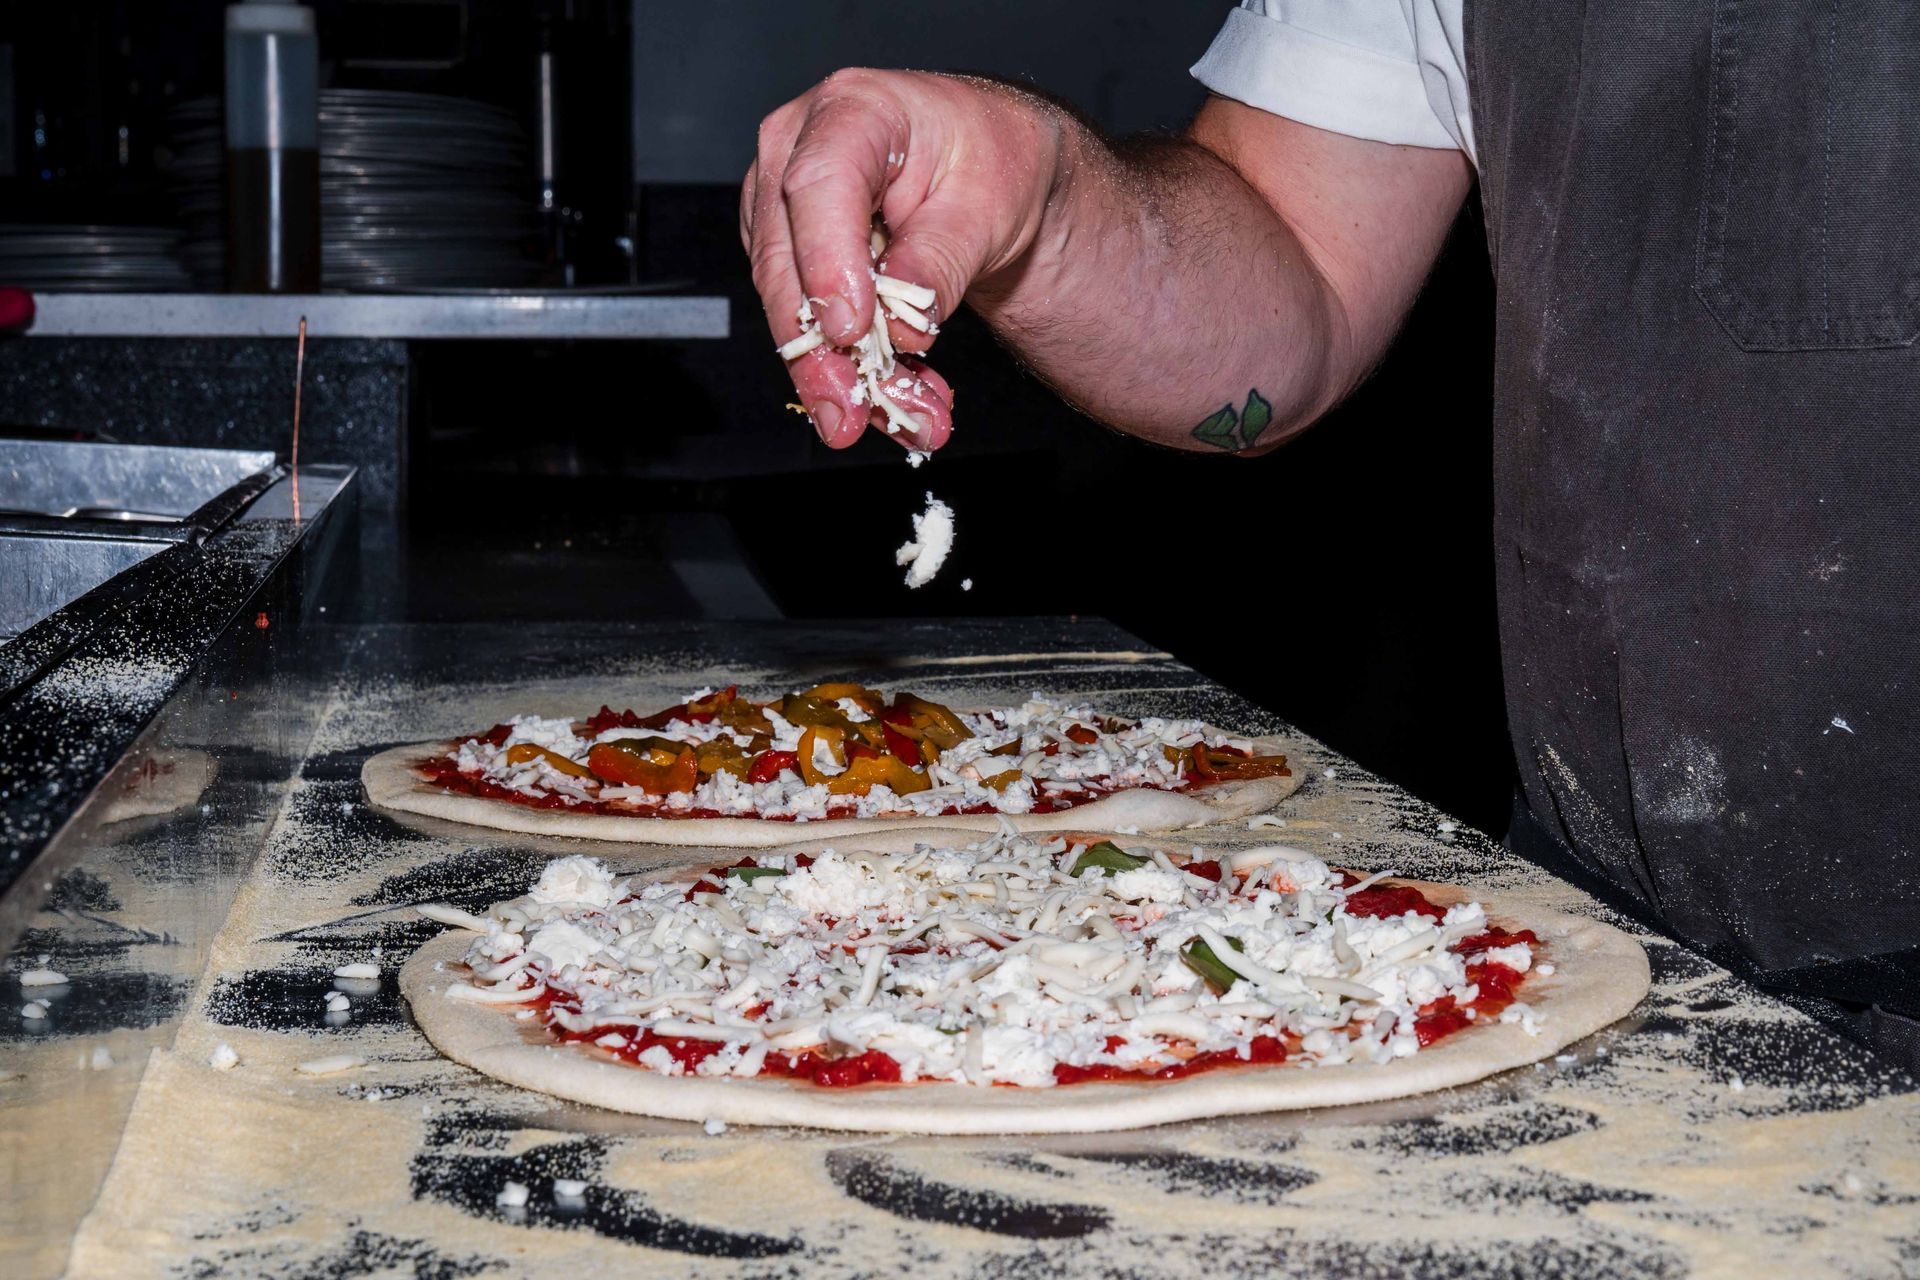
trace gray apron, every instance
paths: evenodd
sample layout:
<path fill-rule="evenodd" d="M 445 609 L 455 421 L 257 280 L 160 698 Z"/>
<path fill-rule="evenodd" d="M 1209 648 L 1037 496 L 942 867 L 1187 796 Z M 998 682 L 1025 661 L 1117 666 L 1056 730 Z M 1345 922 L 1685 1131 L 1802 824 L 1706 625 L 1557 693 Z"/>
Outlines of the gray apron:
<path fill-rule="evenodd" d="M 1920 1003 L 1920 584 L 1920 5 L 1761 0 L 1530 4 L 1474 0 L 1467 13 L 1469 82 L 1497 299 L 1495 533 L 1507 702 L 1529 824 L 1716 958 L 1792 986 L 1872 1003 Z"/>

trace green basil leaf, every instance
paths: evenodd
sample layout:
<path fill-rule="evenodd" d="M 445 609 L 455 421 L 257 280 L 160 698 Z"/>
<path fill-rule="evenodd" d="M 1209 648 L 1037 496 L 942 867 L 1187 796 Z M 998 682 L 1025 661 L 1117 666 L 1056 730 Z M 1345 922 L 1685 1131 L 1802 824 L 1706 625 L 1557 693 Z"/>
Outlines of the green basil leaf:
<path fill-rule="evenodd" d="M 1128 854 L 1109 841 L 1102 841 L 1086 848 L 1078 857 L 1069 871 L 1070 875 L 1077 878 L 1091 868 L 1099 868 L 1108 876 L 1150 865 L 1151 859 Z"/>
<path fill-rule="evenodd" d="M 728 877 L 734 877 L 748 883 L 764 877 L 781 876 L 786 874 L 785 869 L 766 867 L 732 867 L 725 870 Z"/>

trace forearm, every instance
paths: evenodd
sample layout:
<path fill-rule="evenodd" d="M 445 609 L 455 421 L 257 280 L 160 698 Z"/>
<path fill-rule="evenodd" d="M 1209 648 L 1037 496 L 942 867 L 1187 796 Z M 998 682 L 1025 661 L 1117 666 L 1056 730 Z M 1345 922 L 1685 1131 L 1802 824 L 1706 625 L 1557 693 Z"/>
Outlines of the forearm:
<path fill-rule="evenodd" d="M 1031 248 L 1009 271 L 977 281 L 967 300 L 1046 382 L 1085 412 L 1131 434 L 1178 448 L 1236 450 L 1270 447 L 1310 423 L 1342 393 L 1336 378 L 1345 337 L 1339 305 L 1293 232 L 1257 192 L 1227 164 L 1190 140 L 1157 140 L 1114 147 L 1075 121 L 1064 126 L 1059 180 Z"/>
<path fill-rule="evenodd" d="M 1176 447 L 1244 452 L 1268 449 L 1305 426 L 1353 387 L 1385 348 L 1427 272 L 1472 177 L 1460 153 L 1380 144 L 1322 131 L 1221 98 L 1208 102 L 1187 140 L 1110 146 L 1065 110 L 1017 87 L 961 76 L 855 70 L 838 73 L 764 121 L 755 168 L 743 186 L 742 228 L 776 344 L 793 347 L 789 368 L 803 404 L 826 443 L 843 448 L 874 424 L 918 448 L 939 448 L 951 425 L 951 393 L 924 365 L 882 391 L 896 405 L 874 408 L 871 389 L 855 385 L 855 349 L 872 328 L 875 346 L 919 356 L 935 342 L 938 321 L 966 300 L 1062 395 L 1123 430 Z M 889 319 L 876 312 L 875 269 L 924 293 L 924 309 Z M 868 225 L 876 208 L 890 236 L 876 263 Z"/>

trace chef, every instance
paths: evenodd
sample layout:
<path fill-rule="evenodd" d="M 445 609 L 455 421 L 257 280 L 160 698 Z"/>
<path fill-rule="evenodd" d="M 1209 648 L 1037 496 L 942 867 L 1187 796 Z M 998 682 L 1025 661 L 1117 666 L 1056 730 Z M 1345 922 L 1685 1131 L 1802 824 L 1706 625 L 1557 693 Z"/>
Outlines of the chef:
<path fill-rule="evenodd" d="M 1064 107 L 1015 86 L 950 75 L 844 70 L 766 118 L 743 194 L 743 232 L 776 341 L 788 344 L 814 322 L 826 341 L 789 364 L 802 401 L 823 441 L 840 448 L 877 425 L 918 449 L 938 448 L 952 427 L 947 386 L 908 358 L 898 414 L 875 407 L 849 350 L 875 321 L 871 219 L 884 223 L 883 274 L 933 289 L 933 321 L 966 302 L 1066 399 L 1117 428 L 1162 446 L 1245 455 L 1268 453 L 1306 428 L 1364 380 L 1395 335 L 1469 192 L 1478 183 L 1497 288 L 1494 534 L 1507 705 L 1524 788 L 1510 840 L 1522 853 L 1600 876 L 1710 955 L 1786 987 L 1839 997 L 1858 1031 L 1895 1055 L 1920 1056 L 1920 640 L 1920 233 L 1920 5 L 1753 0 L 1521 5 L 1437 0 L 1244 0 L 1193 72 L 1213 93 L 1184 137 L 1109 142 Z M 924 353 L 937 335 L 882 311 L 894 347 Z M 1435 430 L 1448 429 L 1447 387 L 1436 385 Z"/>

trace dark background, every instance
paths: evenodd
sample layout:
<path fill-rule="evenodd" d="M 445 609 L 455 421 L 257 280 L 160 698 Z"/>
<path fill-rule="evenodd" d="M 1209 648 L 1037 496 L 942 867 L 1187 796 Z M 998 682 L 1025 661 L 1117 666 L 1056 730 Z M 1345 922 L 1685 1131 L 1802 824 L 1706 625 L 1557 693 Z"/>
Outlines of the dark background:
<path fill-rule="evenodd" d="M 1489 472 L 1490 282 L 1477 210 L 1469 208 L 1400 339 L 1371 383 L 1300 441 L 1255 460 L 1165 452 L 1119 437 L 1063 406 L 964 312 L 945 327 L 934 360 L 959 393 L 954 443 L 916 472 L 881 438 L 830 454 L 783 405 L 791 396 L 751 290 L 736 230 L 736 189 L 759 117 L 836 66 L 858 63 L 983 71 L 1026 80 L 1076 102 L 1109 131 L 1179 130 L 1203 97 L 1186 72 L 1224 18 L 1226 5 L 1124 0 L 1099 6 L 960 0 L 908 7 L 879 3 L 670 5 L 579 2 L 321 0 L 323 84 L 466 94 L 532 113 L 532 50 L 546 40 L 561 56 L 562 188 L 578 281 L 673 280 L 734 299 L 734 337 L 707 343 L 462 343 L 418 347 L 401 523 L 407 617 L 618 618 L 787 614 L 794 617 L 1068 613 L 1103 614 L 1479 827 L 1502 829 L 1511 788 L 1493 620 Z M 12 51 L 0 131 L 0 209 L 7 220 L 166 221 L 166 109 L 219 88 L 219 4 L 88 3 L 0 10 L 0 45 Z M 909 593 L 891 559 L 929 488 L 956 508 L 959 542 L 939 580 Z M 714 570 L 691 584 L 665 561 L 710 554 Z"/>

